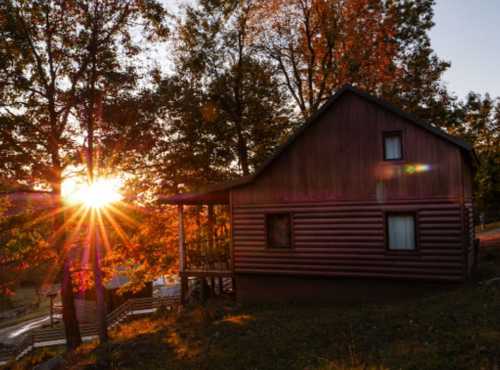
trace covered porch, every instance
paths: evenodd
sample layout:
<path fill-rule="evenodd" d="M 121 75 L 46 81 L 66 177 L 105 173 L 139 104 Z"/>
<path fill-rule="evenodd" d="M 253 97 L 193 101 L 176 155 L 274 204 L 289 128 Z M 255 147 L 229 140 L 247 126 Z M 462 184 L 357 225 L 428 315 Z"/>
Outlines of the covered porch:
<path fill-rule="evenodd" d="M 230 216 L 230 201 L 229 190 L 231 186 L 226 184 L 203 192 L 179 194 L 162 199 L 162 203 L 177 206 L 178 220 L 179 275 L 181 283 L 181 302 L 186 303 L 197 287 L 200 292 L 201 301 L 210 296 L 235 293 L 235 287 L 233 273 L 231 225 Z"/>

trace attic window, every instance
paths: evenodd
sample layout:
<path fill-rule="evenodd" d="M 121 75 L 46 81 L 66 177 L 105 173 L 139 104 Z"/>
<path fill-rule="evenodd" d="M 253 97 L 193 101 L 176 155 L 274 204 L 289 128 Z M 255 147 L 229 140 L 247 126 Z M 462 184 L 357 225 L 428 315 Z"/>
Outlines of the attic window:
<path fill-rule="evenodd" d="M 402 135 L 400 131 L 395 132 L 388 132 L 384 133 L 383 138 L 384 160 L 399 160 L 403 159 L 402 148 Z"/>
<path fill-rule="evenodd" d="M 276 213 L 272 214 L 266 214 L 266 221 L 267 245 L 268 248 L 277 249 L 286 249 L 291 248 L 291 217 L 289 213 Z"/>

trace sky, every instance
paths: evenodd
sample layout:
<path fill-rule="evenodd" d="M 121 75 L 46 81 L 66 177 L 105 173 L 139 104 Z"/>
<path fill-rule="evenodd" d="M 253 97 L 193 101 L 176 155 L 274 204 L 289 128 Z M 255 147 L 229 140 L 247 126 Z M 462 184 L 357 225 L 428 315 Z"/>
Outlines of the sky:
<path fill-rule="evenodd" d="M 444 80 L 450 91 L 454 93 L 460 98 L 464 98 L 471 91 L 483 94 L 489 92 L 492 97 L 500 97 L 500 0 L 436 0 L 434 23 L 436 24 L 430 33 L 432 46 L 439 57 L 451 63 L 451 67 L 444 75 Z M 170 11 L 176 11 L 181 4 L 192 4 L 194 0 L 161 0 Z"/>
<path fill-rule="evenodd" d="M 450 90 L 463 99 L 470 90 L 483 94 L 488 92 L 495 97 L 500 97 L 500 0 L 436 0 L 434 21 L 435 25 L 430 34 L 432 46 L 439 57 L 451 62 L 451 68 L 445 73 L 444 78 Z"/>

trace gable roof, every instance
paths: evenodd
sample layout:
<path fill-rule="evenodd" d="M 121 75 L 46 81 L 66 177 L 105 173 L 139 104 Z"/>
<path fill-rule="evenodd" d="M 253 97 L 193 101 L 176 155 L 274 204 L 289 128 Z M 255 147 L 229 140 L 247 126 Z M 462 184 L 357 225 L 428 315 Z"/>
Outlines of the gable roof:
<path fill-rule="evenodd" d="M 205 201 L 209 202 L 213 198 L 217 199 L 216 203 L 222 204 L 229 203 L 229 195 L 224 193 L 233 188 L 245 185 L 252 182 L 262 173 L 285 151 L 311 126 L 331 108 L 341 97 L 347 93 L 351 93 L 380 107 L 429 132 L 458 147 L 469 155 L 474 161 L 478 161 L 477 157 L 471 145 L 460 139 L 455 137 L 436 127 L 417 118 L 410 114 L 405 112 L 388 102 L 358 89 L 350 85 L 344 85 L 322 105 L 320 109 L 315 113 L 300 127 L 292 134 L 286 142 L 279 146 L 272 156 L 267 160 L 256 170 L 254 174 L 243 177 L 224 183 L 214 185 L 198 192 L 177 194 L 160 200 L 162 203 L 173 204 L 198 204 Z"/>

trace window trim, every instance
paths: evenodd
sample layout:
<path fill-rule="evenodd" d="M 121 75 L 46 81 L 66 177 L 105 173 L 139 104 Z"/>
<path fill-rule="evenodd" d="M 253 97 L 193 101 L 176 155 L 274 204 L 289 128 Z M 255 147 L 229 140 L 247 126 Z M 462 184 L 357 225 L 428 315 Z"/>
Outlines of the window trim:
<path fill-rule="evenodd" d="M 418 211 L 413 209 L 414 210 L 388 210 L 384 212 L 384 239 L 385 249 L 387 253 L 394 254 L 404 254 L 402 255 L 411 254 L 420 254 L 419 232 Z M 388 218 L 391 216 L 413 216 L 414 220 L 414 239 L 415 249 L 391 249 L 389 243 L 389 225 Z"/>
<path fill-rule="evenodd" d="M 293 213 L 288 211 L 282 212 L 266 212 L 264 215 L 264 221 L 265 243 L 265 249 L 269 251 L 290 251 L 294 249 L 294 242 L 293 219 Z M 289 220 L 289 235 L 290 247 L 274 247 L 270 245 L 269 238 L 269 232 L 268 234 L 269 228 L 268 226 L 269 222 L 269 217 L 275 215 L 284 215 L 288 216 Z"/>
<path fill-rule="evenodd" d="M 383 131 L 382 134 L 382 149 L 383 151 L 382 156 L 384 161 L 394 162 L 395 161 L 403 161 L 405 158 L 405 153 L 404 151 L 405 147 L 403 131 L 401 130 L 395 130 L 391 131 Z M 394 158 L 390 159 L 386 157 L 386 138 L 391 137 L 395 137 L 395 136 L 399 137 L 400 141 L 400 152 L 401 154 L 399 158 Z"/>

